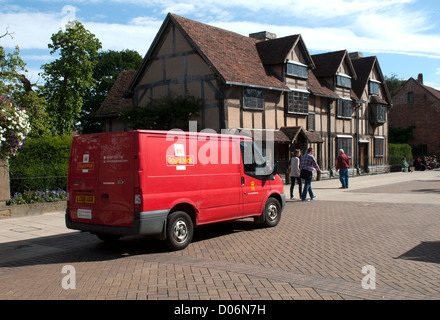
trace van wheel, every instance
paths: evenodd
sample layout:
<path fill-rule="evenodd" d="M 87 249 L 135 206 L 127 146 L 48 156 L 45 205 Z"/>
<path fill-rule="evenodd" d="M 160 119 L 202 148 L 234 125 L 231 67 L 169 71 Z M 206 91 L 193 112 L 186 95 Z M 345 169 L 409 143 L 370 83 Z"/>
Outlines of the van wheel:
<path fill-rule="evenodd" d="M 281 206 L 279 202 L 279 201 L 274 198 L 269 198 L 265 205 L 263 213 L 260 221 L 261 221 L 263 226 L 268 227 L 272 227 L 276 226 L 279 222 L 281 217 Z"/>
<path fill-rule="evenodd" d="M 187 247 L 191 241 L 193 236 L 193 223 L 189 215 L 182 211 L 177 211 L 170 214 L 167 219 L 166 236 L 165 242 L 168 247 L 172 250 L 181 250 Z"/>

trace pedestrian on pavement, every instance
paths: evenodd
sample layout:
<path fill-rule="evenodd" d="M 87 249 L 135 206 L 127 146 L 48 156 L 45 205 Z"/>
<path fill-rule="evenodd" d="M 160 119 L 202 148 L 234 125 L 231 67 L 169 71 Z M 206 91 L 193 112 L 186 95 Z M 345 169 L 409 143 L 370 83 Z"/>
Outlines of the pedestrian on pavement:
<path fill-rule="evenodd" d="M 405 172 L 411 172 L 411 170 L 410 170 L 408 162 L 406 161 L 406 157 L 403 157 L 401 161 L 401 167 L 404 173 Z"/>
<path fill-rule="evenodd" d="M 350 162 L 348 157 L 345 153 L 343 149 L 339 149 L 339 154 L 337 158 L 336 173 L 339 169 L 339 178 L 342 185 L 340 188 L 343 189 L 348 188 L 349 184 L 349 178 L 348 169 L 350 166 Z"/>
<path fill-rule="evenodd" d="M 315 158 L 313 154 L 314 154 L 313 148 L 308 148 L 306 154 L 301 157 L 301 176 L 305 181 L 301 199 L 304 201 L 308 201 L 307 196 L 308 192 L 312 201 L 316 197 L 313 193 L 311 184 L 312 180 L 313 172 L 314 171 L 322 172 L 317 163 Z"/>
<path fill-rule="evenodd" d="M 298 182 L 299 192 L 299 198 L 303 197 L 302 196 L 302 180 L 300 177 L 300 160 L 301 154 L 300 150 L 295 150 L 293 155 L 290 161 L 289 167 L 290 173 L 290 179 L 291 183 L 290 192 L 290 199 L 292 200 L 294 199 L 293 192 L 296 180 Z"/>

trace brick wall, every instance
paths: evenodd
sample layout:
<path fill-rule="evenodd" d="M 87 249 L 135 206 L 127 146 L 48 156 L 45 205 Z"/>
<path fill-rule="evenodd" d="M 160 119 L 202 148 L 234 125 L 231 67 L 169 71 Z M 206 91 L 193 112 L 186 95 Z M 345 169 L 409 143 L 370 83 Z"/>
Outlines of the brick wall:
<path fill-rule="evenodd" d="M 414 146 L 423 145 L 427 145 L 428 154 L 433 154 L 440 155 L 440 126 L 437 124 L 440 119 L 440 100 L 435 97 L 415 80 L 411 78 L 398 93 L 393 98 L 393 107 L 389 113 L 389 127 L 393 128 L 397 127 L 404 128 L 411 126 L 416 126 L 413 131 L 414 139 L 409 143 Z M 408 93 L 413 91 L 413 103 L 408 103 Z"/>

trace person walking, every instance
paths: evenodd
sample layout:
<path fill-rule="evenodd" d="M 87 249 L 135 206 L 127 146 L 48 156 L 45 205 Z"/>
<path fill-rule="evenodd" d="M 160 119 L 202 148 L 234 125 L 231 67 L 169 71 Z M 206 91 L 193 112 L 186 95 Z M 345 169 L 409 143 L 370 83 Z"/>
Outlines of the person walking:
<path fill-rule="evenodd" d="M 342 187 L 339 187 L 344 189 L 349 187 L 349 178 L 348 169 L 350 166 L 350 161 L 347 155 L 345 154 L 343 149 L 339 149 L 339 154 L 337 160 L 336 171 L 340 170 L 339 171 L 339 178 L 342 185 Z"/>
<path fill-rule="evenodd" d="M 293 194 L 295 183 L 296 182 L 298 182 L 299 192 L 299 198 L 303 197 L 302 196 L 302 180 L 300 177 L 300 160 L 301 154 L 300 150 L 295 150 L 295 151 L 290 161 L 289 167 L 290 171 L 290 179 L 291 183 L 290 192 L 290 199 L 293 200 L 294 198 Z"/>
<path fill-rule="evenodd" d="M 314 152 L 313 148 L 308 148 L 306 154 L 301 157 L 301 176 L 305 181 L 301 199 L 303 201 L 307 201 L 307 194 L 308 192 L 312 201 L 316 197 L 313 192 L 311 184 L 312 180 L 313 172 L 314 171 L 322 172 L 318 165 L 314 156 Z"/>

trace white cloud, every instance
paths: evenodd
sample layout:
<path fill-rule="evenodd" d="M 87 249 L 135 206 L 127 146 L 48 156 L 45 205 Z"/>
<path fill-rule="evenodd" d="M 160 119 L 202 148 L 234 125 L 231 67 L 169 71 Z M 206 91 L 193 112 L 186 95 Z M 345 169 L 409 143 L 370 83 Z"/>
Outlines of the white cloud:
<path fill-rule="evenodd" d="M 92 4 L 110 2 L 143 7 L 154 8 L 152 11 L 165 13 L 169 11 L 184 16 L 194 17 L 194 19 L 246 35 L 250 33 L 265 30 L 277 33 L 278 37 L 301 33 L 309 49 L 326 51 L 343 49 L 375 52 L 394 52 L 439 57 L 440 53 L 440 37 L 439 33 L 422 34 L 433 26 L 429 24 L 427 14 L 420 11 L 408 12 L 406 5 L 414 1 L 408 0 L 332 0 L 278 0 L 275 6 L 273 0 L 250 1 L 246 0 L 182 0 L 178 1 L 170 0 L 91 0 Z M 0 13 L 1 26 L 8 26 L 15 32 L 14 39 L 2 39 L 2 45 L 11 48 L 20 43 L 20 49 L 46 49 L 51 35 L 61 28 L 67 16 L 77 14 L 77 9 L 72 5 L 63 7 L 64 11 L 43 13 L 21 9 L 15 6 L 8 6 L 9 13 Z M 158 30 L 162 22 L 148 15 L 140 15 L 124 24 L 119 24 L 84 21 L 84 25 L 101 40 L 105 49 L 134 49 L 140 52 L 145 52 Z M 270 17 L 276 14 L 280 21 L 269 19 L 264 21 L 276 21 L 264 24 L 252 19 L 252 11 Z M 71 0 L 73 4 L 84 4 L 85 0 Z M 307 17 L 307 25 L 297 23 Z M 285 16 L 291 17 L 292 23 L 286 23 Z M 46 2 L 60 3 L 60 0 L 46 0 Z M 336 18 L 337 23 L 331 18 Z"/>
<path fill-rule="evenodd" d="M 433 26 L 438 21 L 430 22 L 430 14 L 420 11 L 409 11 L 412 0 L 332 0 L 279 0 L 275 2 L 271 0 L 250 1 L 246 0 L 183 0 L 179 1 L 169 0 L 72 0 L 68 1 L 54 0 L 43 0 L 55 4 L 58 11 L 41 11 L 11 6 L 4 7 L 0 13 L 0 34 L 7 25 L 10 31 L 14 32 L 14 39 L 2 38 L 0 44 L 6 48 L 13 48 L 17 43 L 24 54 L 23 60 L 31 65 L 42 64 L 54 59 L 48 52 L 47 46 L 51 41 L 50 36 L 62 28 L 66 18 L 71 15 L 79 16 L 82 23 L 102 42 L 104 50 L 117 50 L 132 49 L 144 56 L 160 27 L 167 12 L 172 12 L 182 16 L 242 34 L 246 36 L 250 33 L 266 30 L 275 33 L 280 37 L 301 33 L 309 50 L 316 52 L 325 52 L 345 49 L 367 53 L 397 53 L 402 55 L 440 58 L 440 34 Z M 131 14 L 125 22 L 112 23 L 110 12 L 91 13 L 87 16 L 87 4 L 107 4 L 112 2 L 114 5 L 120 3 L 124 10 L 135 10 L 138 16 Z M 46 50 L 39 55 L 26 51 L 26 49 Z M 63 4 L 71 4 L 62 11 Z M 103 20 L 104 14 L 109 17 Z M 436 73 L 440 75 L 440 67 Z"/>
<path fill-rule="evenodd" d="M 145 54 L 154 38 L 161 24 L 154 26 L 148 26 L 136 24 L 137 25 L 108 24 L 102 23 L 86 23 L 83 25 L 94 34 L 101 42 L 104 50 L 124 50 L 126 49 L 135 50 L 142 55 Z"/>
<path fill-rule="evenodd" d="M 9 31 L 13 33 L 13 38 L 2 38 L 2 46 L 8 48 L 12 48 L 19 44 L 20 49 L 47 49 L 47 44 L 50 43 L 50 38 L 52 34 L 61 27 L 61 17 L 55 14 L 23 11 L 24 12 L 0 13 L 0 19 L 1 23 L 0 27 L 9 27 Z"/>

